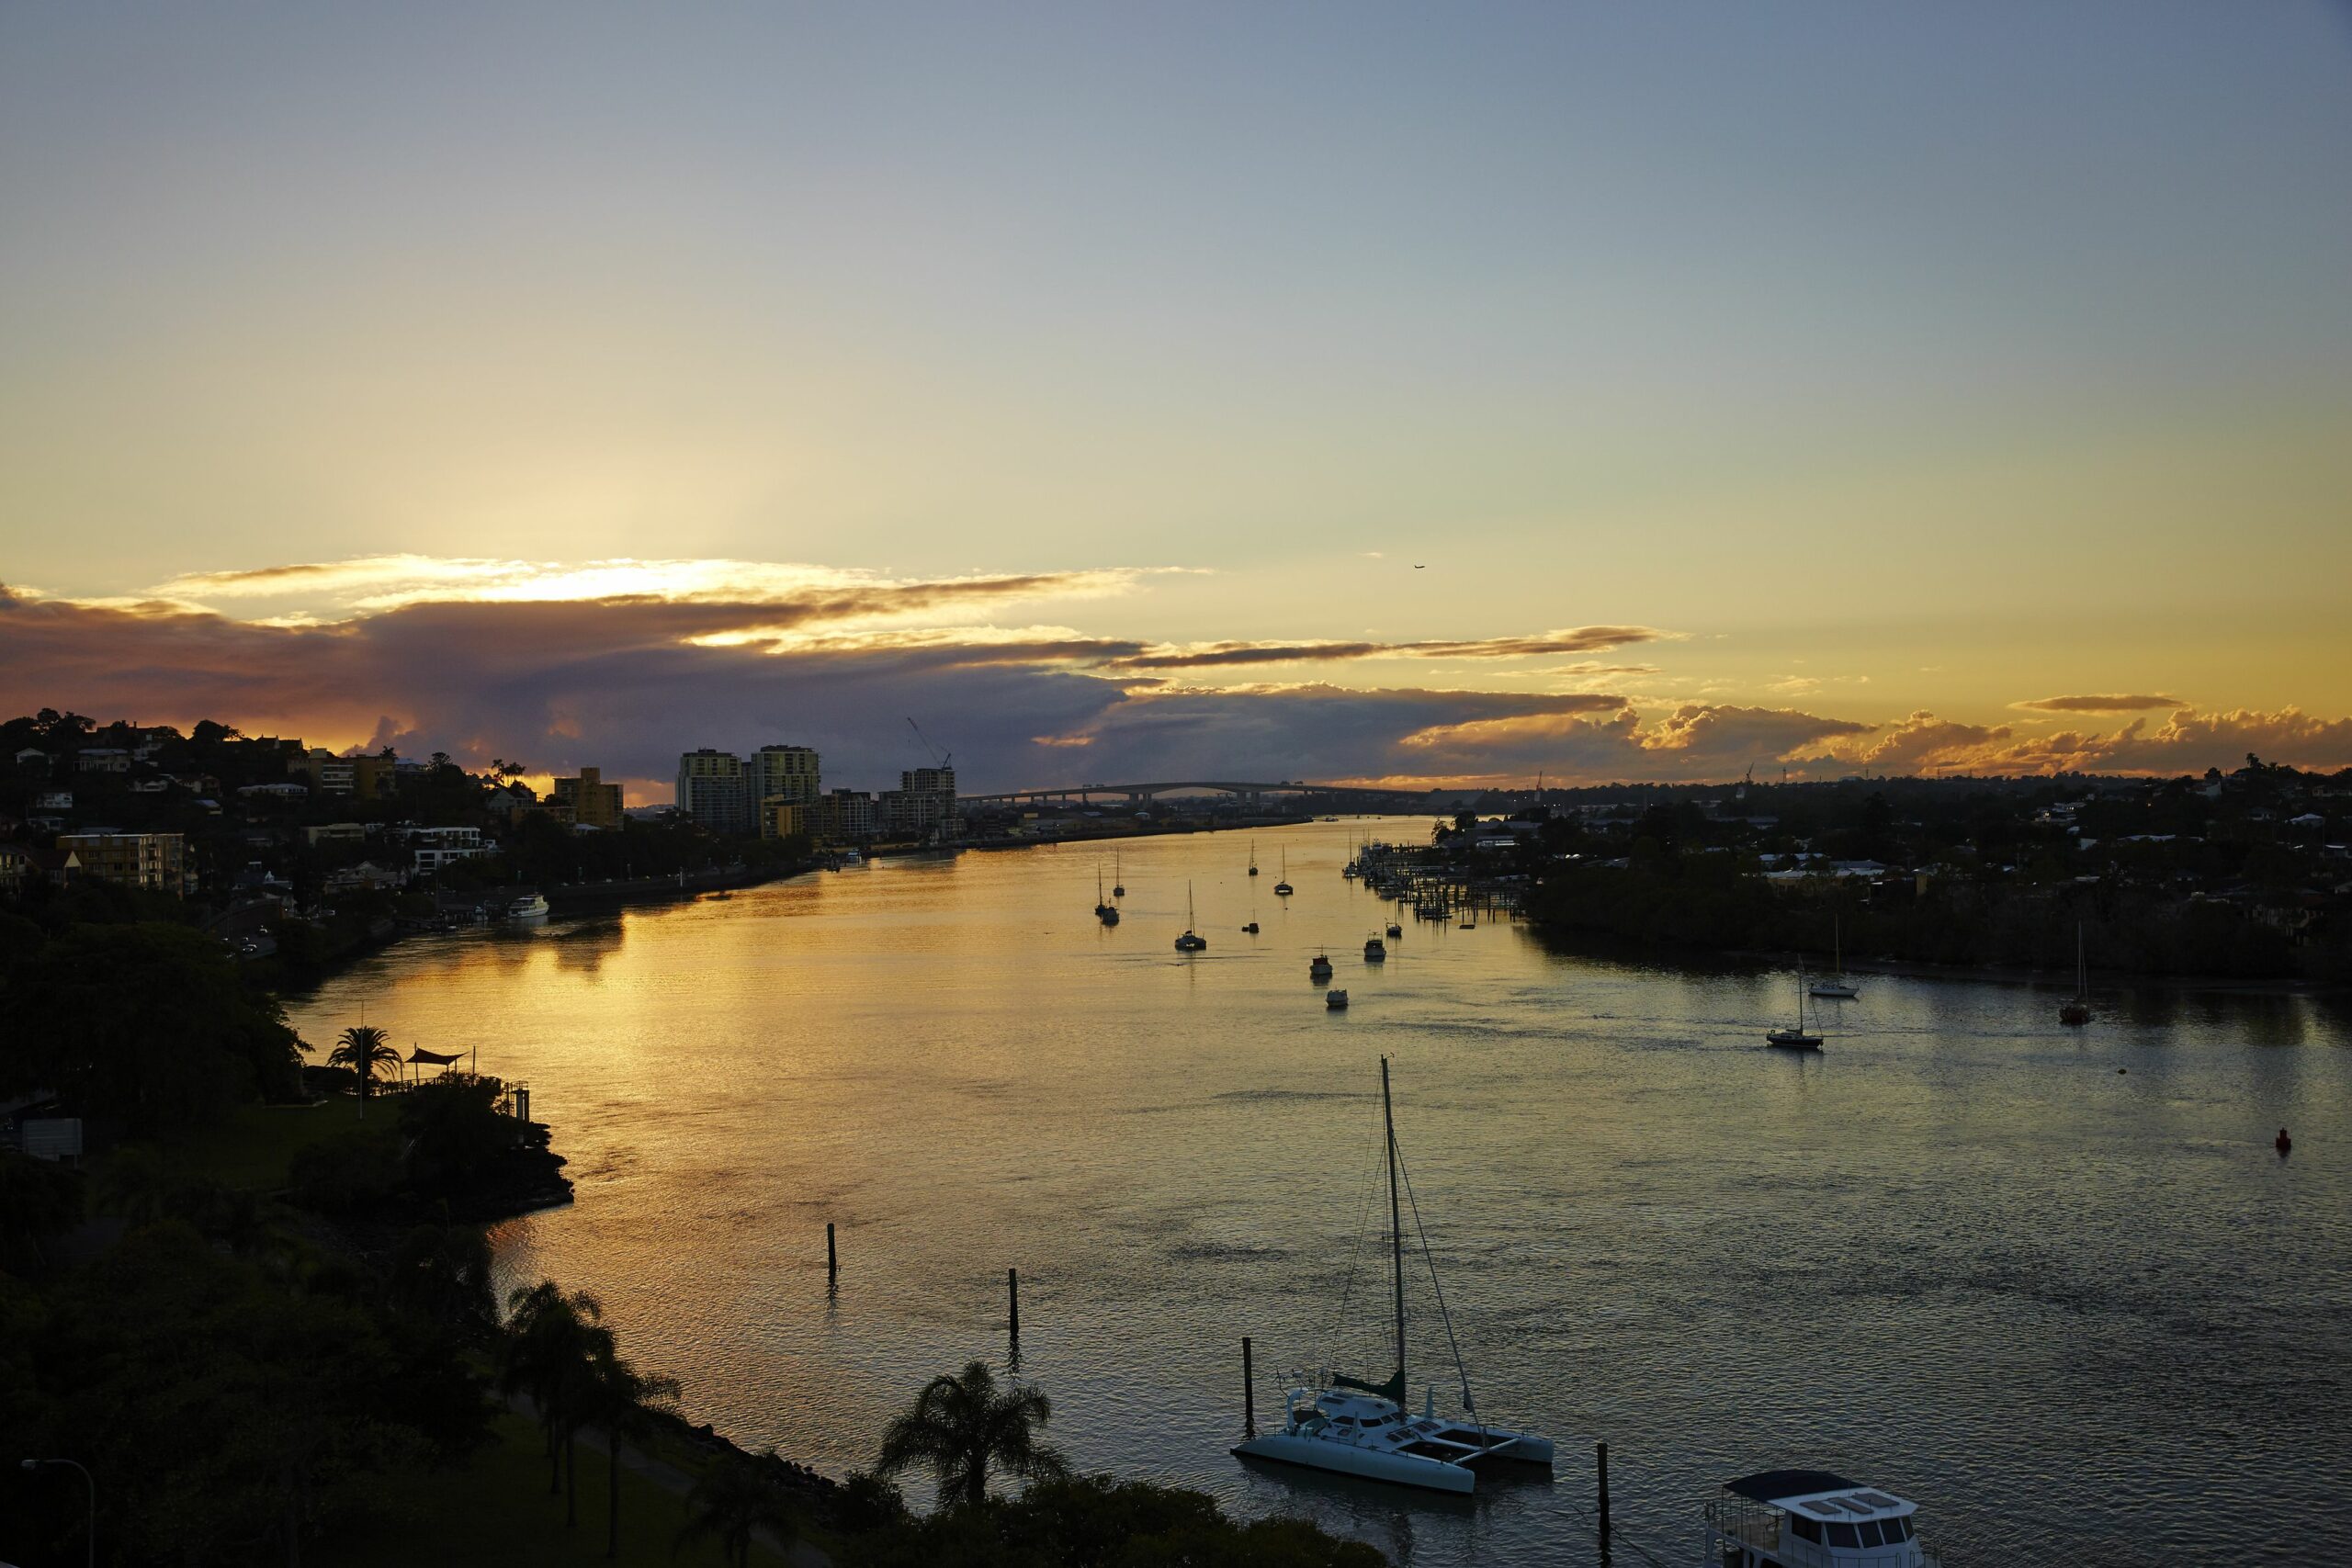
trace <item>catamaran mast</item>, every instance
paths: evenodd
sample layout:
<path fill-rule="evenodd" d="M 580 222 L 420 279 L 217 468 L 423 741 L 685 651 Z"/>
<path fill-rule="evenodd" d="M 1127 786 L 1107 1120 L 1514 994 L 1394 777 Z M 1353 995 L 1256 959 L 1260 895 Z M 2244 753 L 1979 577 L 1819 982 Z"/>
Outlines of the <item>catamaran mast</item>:
<path fill-rule="evenodd" d="M 1385 1055 L 1381 1058 L 1384 1111 L 1392 1215 L 1392 1263 L 1394 1292 L 1396 1346 L 1396 1369 L 1392 1381 L 1395 1402 L 1402 1408 L 1405 1395 L 1405 1303 L 1402 1262 L 1401 1217 L 1398 1201 L 1397 1155 L 1389 1086 L 1388 1059 Z"/>

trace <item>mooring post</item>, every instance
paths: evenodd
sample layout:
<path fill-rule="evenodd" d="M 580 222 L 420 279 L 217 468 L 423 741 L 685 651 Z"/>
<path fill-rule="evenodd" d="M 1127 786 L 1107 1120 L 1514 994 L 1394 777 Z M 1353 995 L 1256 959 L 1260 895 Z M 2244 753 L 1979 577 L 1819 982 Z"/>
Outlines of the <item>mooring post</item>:
<path fill-rule="evenodd" d="M 1604 1440 L 1596 1444 L 1598 1476 L 1598 1527 L 1600 1535 L 1605 1539 L 1611 1531 L 1610 1498 L 1608 1476 L 1608 1446 Z"/>
<path fill-rule="evenodd" d="M 1243 1337 L 1242 1344 L 1245 1392 L 1245 1438 L 1252 1438 L 1256 1435 L 1254 1415 L 1254 1382 L 1252 1360 L 1252 1344 L 1250 1337 Z"/>
<path fill-rule="evenodd" d="M 826 1227 L 826 1235 L 829 1279 L 838 1274 L 838 1266 L 834 1222 L 828 1222 Z"/>
<path fill-rule="evenodd" d="M 1010 1334 L 1012 1338 L 1017 1342 L 1020 1326 L 1017 1269 L 1008 1268 L 1008 1284 L 1010 1305 Z"/>

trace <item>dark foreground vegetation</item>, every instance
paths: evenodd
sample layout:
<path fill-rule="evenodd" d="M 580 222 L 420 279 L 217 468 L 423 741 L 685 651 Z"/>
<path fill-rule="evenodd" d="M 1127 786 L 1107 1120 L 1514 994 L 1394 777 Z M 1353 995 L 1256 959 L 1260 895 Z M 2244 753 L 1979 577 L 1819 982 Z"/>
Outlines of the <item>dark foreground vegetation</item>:
<path fill-rule="evenodd" d="M 496 1301 L 483 1222 L 569 1195 L 545 1127 L 515 1118 L 505 1085 L 452 1068 L 413 1082 L 380 1029 L 355 1024 L 323 1050 L 297 1037 L 276 998 L 203 935 L 175 923 L 66 919 L 137 911 L 76 897 L 0 917 L 0 1560 L 36 1568 L 93 1560 L 86 1512 L 95 1497 L 95 1562 L 178 1568 L 302 1562 L 350 1564 L 777 1563 L 795 1540 L 846 1567 L 1212 1564 L 1361 1568 L 1380 1557 L 1295 1522 L 1234 1523 L 1198 1493 L 1075 1475 L 1042 1439 L 1049 1401 L 978 1364 L 931 1383 L 879 1445 L 875 1471 L 836 1483 L 773 1454 L 749 1454 L 678 1415 L 679 1389 L 649 1357 L 632 1356 L 595 1298 L 543 1280 Z M 37 1158 L 13 1145 L 74 1122 L 84 1133 L 80 1161 Z M 913 1471 L 939 1483 L 939 1509 L 913 1517 L 888 1477 Z M 23 1470 L 20 1458 L 74 1461 L 92 1479 L 62 1464 Z M 1016 1498 L 991 1496 L 991 1483 L 1028 1483 Z"/>

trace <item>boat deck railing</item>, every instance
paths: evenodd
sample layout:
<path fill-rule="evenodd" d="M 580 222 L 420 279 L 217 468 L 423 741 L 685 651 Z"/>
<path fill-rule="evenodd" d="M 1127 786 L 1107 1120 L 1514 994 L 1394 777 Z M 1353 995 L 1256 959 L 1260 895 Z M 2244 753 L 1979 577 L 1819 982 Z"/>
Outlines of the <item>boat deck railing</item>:
<path fill-rule="evenodd" d="M 1833 1551 L 1824 1544 L 1807 1541 L 1784 1529 L 1785 1510 L 1735 1495 L 1709 1498 L 1704 1506 L 1707 1526 L 1720 1540 L 1770 1553 L 1793 1568 L 1878 1568 L 1897 1563 L 1910 1568 L 1940 1568 L 1939 1559 L 1913 1541 L 1882 1547 Z"/>

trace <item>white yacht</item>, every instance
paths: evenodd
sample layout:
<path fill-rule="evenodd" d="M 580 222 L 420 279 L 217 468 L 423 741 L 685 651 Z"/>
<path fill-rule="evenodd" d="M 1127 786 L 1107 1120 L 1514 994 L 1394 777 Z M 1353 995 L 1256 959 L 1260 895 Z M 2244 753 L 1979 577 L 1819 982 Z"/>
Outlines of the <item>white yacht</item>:
<path fill-rule="evenodd" d="M 549 906 L 541 893 L 536 889 L 524 889 L 518 891 L 505 908 L 504 917 L 512 921 L 524 922 L 544 919 L 549 913 Z"/>
<path fill-rule="evenodd" d="M 1383 1111 L 1387 1163 L 1396 1363 L 1387 1381 L 1373 1383 L 1326 1371 L 1321 1391 L 1302 1385 L 1290 1390 L 1283 1428 L 1249 1436 L 1230 1451 L 1235 1454 L 1447 1493 L 1467 1494 L 1476 1490 L 1476 1465 L 1500 1461 L 1518 1461 L 1550 1467 L 1555 1452 L 1550 1438 L 1485 1425 L 1478 1417 L 1464 1366 L 1456 1354 L 1464 1415 L 1459 1420 L 1438 1416 L 1434 1386 L 1428 1388 L 1420 1416 L 1408 1416 L 1403 1243 L 1398 1179 L 1401 1160 L 1394 1130 L 1387 1058 L 1382 1058 Z M 1425 1235 L 1421 1250 L 1430 1259 Z"/>
<path fill-rule="evenodd" d="M 1724 1483 L 1720 1496 L 1705 1504 L 1706 1544 L 1701 1562 L 1711 1568 L 1934 1568 L 1938 1560 L 1920 1547 L 1915 1533 L 1916 1505 L 1883 1490 L 1864 1486 L 1826 1471 L 1792 1469 L 1760 1472 Z"/>
<path fill-rule="evenodd" d="M 1822 976 L 1812 981 L 1809 993 L 1815 998 L 1837 999 L 1856 999 L 1859 995 L 1858 988 L 1844 972 L 1842 965 L 1842 921 L 1833 924 L 1833 956 L 1836 971 L 1834 975 Z"/>

